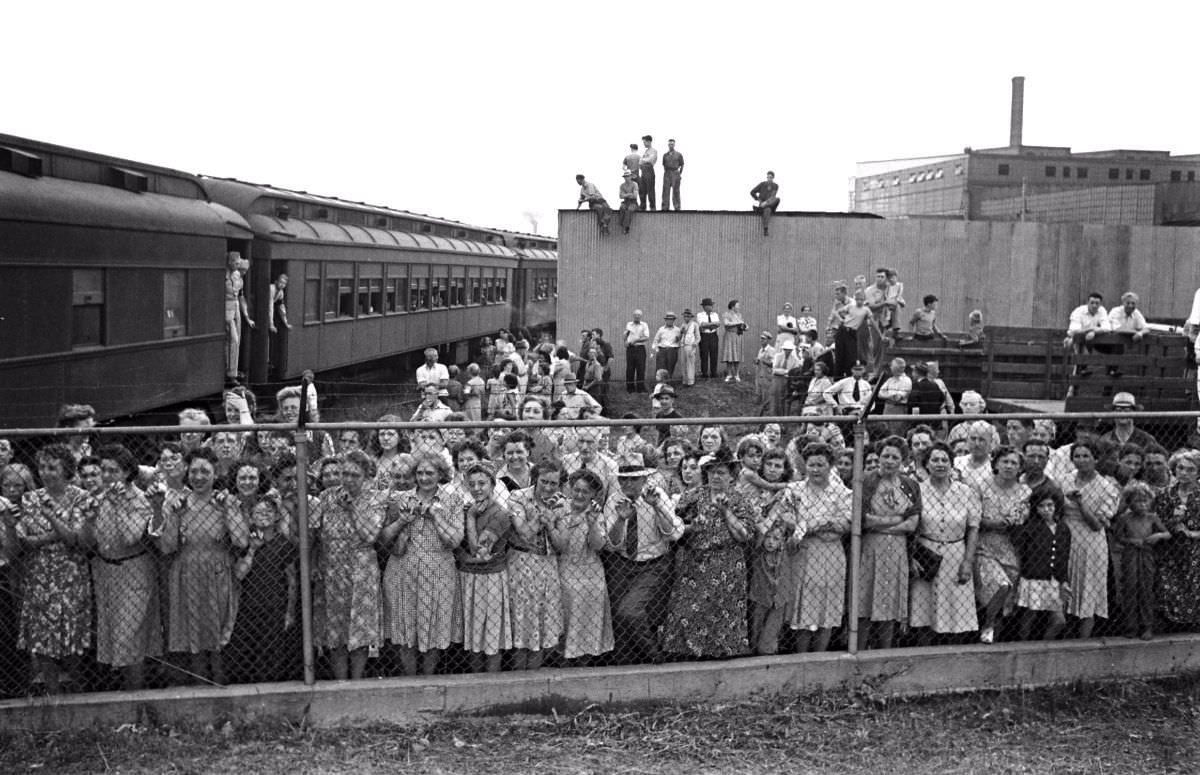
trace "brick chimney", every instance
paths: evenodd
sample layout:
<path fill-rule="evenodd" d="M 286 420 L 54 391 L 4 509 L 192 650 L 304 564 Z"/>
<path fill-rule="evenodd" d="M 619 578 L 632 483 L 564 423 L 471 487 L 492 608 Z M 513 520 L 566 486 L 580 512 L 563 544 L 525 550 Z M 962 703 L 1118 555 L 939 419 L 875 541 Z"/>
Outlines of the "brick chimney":
<path fill-rule="evenodd" d="M 1024 76 L 1014 76 L 1012 80 L 1012 90 L 1010 120 L 1010 134 L 1009 147 L 1018 148 L 1022 145 L 1023 115 Z"/>

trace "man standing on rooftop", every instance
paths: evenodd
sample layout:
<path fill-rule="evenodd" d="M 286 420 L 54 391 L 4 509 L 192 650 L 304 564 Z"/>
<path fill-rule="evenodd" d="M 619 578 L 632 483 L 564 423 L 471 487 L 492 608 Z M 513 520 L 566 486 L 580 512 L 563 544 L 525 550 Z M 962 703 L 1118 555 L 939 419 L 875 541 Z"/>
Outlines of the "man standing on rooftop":
<path fill-rule="evenodd" d="M 630 152 L 624 157 L 623 164 L 624 169 L 629 171 L 635 183 L 638 179 L 638 172 L 642 157 L 635 142 L 629 145 Z"/>
<path fill-rule="evenodd" d="M 658 151 L 652 147 L 653 138 L 648 134 L 641 137 L 645 148 L 642 155 L 639 167 L 640 209 L 645 210 L 656 210 L 656 195 L 655 188 L 656 180 L 654 168 L 658 159 Z"/>
<path fill-rule="evenodd" d="M 675 150 L 675 140 L 671 139 L 667 141 L 669 149 L 663 156 L 664 180 L 662 192 L 662 199 L 661 210 L 670 211 L 672 197 L 674 202 L 674 208 L 677 212 L 681 209 L 680 200 L 680 193 L 681 177 L 684 164 L 684 158 L 682 154 Z"/>

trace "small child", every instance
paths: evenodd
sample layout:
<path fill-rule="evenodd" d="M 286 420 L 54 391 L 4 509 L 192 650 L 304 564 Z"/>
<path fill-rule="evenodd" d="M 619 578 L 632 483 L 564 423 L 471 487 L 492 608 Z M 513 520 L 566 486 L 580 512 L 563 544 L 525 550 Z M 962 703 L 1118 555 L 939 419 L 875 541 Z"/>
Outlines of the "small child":
<path fill-rule="evenodd" d="M 487 415 L 489 420 L 499 416 L 502 409 L 505 387 L 501 375 L 502 371 L 500 365 L 492 366 L 491 371 L 492 375 L 487 381 L 486 386 L 488 398 Z"/>
<path fill-rule="evenodd" d="M 467 381 L 463 393 L 463 410 L 468 420 L 479 422 L 482 418 L 482 400 L 487 390 L 486 384 L 480 375 L 480 368 L 478 364 L 472 363 L 467 366 Z"/>
<path fill-rule="evenodd" d="M 655 374 L 656 383 L 651 392 L 651 406 L 653 411 L 658 412 L 660 405 L 658 398 L 663 389 L 669 386 L 669 372 L 665 369 L 658 369 Z"/>
<path fill-rule="evenodd" d="M 981 310 L 976 309 L 971 311 L 968 318 L 968 324 L 967 339 L 960 343 L 960 348 L 982 348 L 985 337 L 983 314 Z"/>
<path fill-rule="evenodd" d="M 749 590 L 749 600 L 752 606 L 751 629 L 751 642 L 759 655 L 772 655 L 777 653 L 779 636 L 784 621 L 786 589 L 780 582 L 783 571 L 784 544 L 791 527 L 783 520 L 777 520 L 771 524 L 752 550 L 751 575 Z"/>
<path fill-rule="evenodd" d="M 1065 498 L 1057 487 L 1037 487 L 1029 499 L 1032 509 L 1031 517 L 1014 531 L 1013 542 L 1019 561 L 1020 571 L 1017 594 L 1017 605 L 1024 608 L 1019 627 L 1020 640 L 1029 640 L 1038 612 L 1049 612 L 1050 620 L 1043 634 L 1043 640 L 1055 640 L 1065 626 L 1065 601 L 1069 595 L 1068 570 L 1071 545 L 1070 531 L 1062 522 Z"/>
<path fill-rule="evenodd" d="M 464 386 L 459 377 L 460 371 L 457 365 L 452 364 L 447 367 L 449 378 L 447 386 L 448 395 L 445 401 L 453 411 L 461 411 L 465 396 Z"/>
<path fill-rule="evenodd" d="M 810 305 L 802 305 L 800 309 L 800 313 L 797 319 L 797 328 L 799 333 L 807 336 L 811 342 L 816 342 L 818 338 L 817 320 Z"/>
<path fill-rule="evenodd" d="M 898 270 L 889 267 L 885 272 L 888 282 L 888 286 L 885 299 L 888 305 L 890 336 L 892 342 L 897 341 L 900 331 L 900 309 L 906 306 L 906 302 L 903 296 L 904 285 L 899 279 Z"/>
<path fill-rule="evenodd" d="M 1156 565 L 1154 550 L 1155 545 L 1170 538 L 1170 533 L 1152 510 L 1154 494 L 1150 486 L 1140 481 L 1133 481 L 1123 489 L 1112 534 L 1120 546 L 1121 601 L 1126 637 L 1147 640 L 1152 639 L 1155 613 L 1157 605 L 1155 591 Z"/>

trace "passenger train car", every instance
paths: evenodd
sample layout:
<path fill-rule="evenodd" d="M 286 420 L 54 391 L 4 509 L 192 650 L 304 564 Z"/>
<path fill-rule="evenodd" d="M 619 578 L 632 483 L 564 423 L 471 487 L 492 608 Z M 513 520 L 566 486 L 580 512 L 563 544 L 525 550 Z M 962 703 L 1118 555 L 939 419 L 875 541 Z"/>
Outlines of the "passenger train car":
<path fill-rule="evenodd" d="M 465 360 L 471 340 L 505 327 L 545 328 L 554 324 L 557 259 L 553 238 L 476 227 L 430 216 L 225 179 L 206 177 L 0 134 L 0 427 L 43 427 L 53 423 L 62 402 L 90 403 L 104 420 L 214 395 L 221 390 L 225 375 L 224 284 L 227 251 L 237 251 L 252 261 L 245 289 L 256 329 L 243 328 L 241 363 L 251 384 L 293 379 L 306 369 L 319 372 L 441 345 L 451 360 Z M 291 330 L 270 334 L 271 289 L 281 273 L 291 281 L 284 295 Z"/>

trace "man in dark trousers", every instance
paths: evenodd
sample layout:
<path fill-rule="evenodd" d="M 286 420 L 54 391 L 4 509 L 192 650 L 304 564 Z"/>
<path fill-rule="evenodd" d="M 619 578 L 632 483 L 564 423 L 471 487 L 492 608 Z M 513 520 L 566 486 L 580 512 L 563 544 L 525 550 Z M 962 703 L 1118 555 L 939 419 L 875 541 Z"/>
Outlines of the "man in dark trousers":
<path fill-rule="evenodd" d="M 656 210 L 656 194 L 655 190 L 656 178 L 654 169 L 658 159 L 657 150 L 652 147 L 653 138 L 649 135 L 644 135 L 642 140 L 645 147 L 639 167 L 640 209 L 645 210 Z"/>
<path fill-rule="evenodd" d="M 780 201 L 777 195 L 778 186 L 774 181 L 774 171 L 768 171 L 766 180 L 761 182 L 751 189 L 750 195 L 757 202 L 753 207 L 754 211 L 759 213 L 762 221 L 764 237 L 769 235 L 769 222 L 772 215 L 778 208 Z"/>
<path fill-rule="evenodd" d="M 619 223 L 625 234 L 629 234 L 633 218 L 633 214 L 638 208 L 639 185 L 632 172 L 627 169 L 622 173 L 624 179 L 619 190 L 620 203 L 619 208 Z"/>
<path fill-rule="evenodd" d="M 576 174 L 576 181 L 580 188 L 580 197 L 577 204 L 577 208 L 586 202 L 591 210 L 596 213 L 598 226 L 602 235 L 608 235 L 611 218 L 611 209 L 597 187 L 591 182 L 586 180 L 584 175 Z"/>
<path fill-rule="evenodd" d="M 630 152 L 624 157 L 623 164 L 624 169 L 632 173 L 633 180 L 636 182 L 641 161 L 641 154 L 636 143 L 629 144 Z"/>
<path fill-rule="evenodd" d="M 671 208 L 671 201 L 674 200 L 674 208 L 677 212 L 681 209 L 680 200 L 680 193 L 681 177 L 684 164 L 684 158 L 682 154 L 675 150 L 675 140 L 671 138 L 668 142 L 668 150 L 663 156 L 664 181 L 663 185 L 661 209 L 668 212 Z"/>
<path fill-rule="evenodd" d="M 701 378 L 716 377 L 718 372 L 719 335 L 722 325 L 720 316 L 713 309 L 713 300 L 709 298 L 704 298 L 701 303 L 702 311 L 697 317 L 700 330 L 700 342 L 699 349 Z"/>

